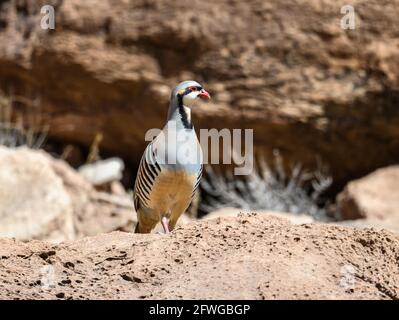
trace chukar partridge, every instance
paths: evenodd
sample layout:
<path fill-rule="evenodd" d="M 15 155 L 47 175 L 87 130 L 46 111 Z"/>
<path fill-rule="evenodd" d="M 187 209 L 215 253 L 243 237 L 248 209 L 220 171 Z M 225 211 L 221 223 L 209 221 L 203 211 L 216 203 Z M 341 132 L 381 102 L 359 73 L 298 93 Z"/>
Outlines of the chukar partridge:
<path fill-rule="evenodd" d="M 167 123 L 160 133 L 146 147 L 139 166 L 134 189 L 134 203 L 138 220 L 135 230 L 136 233 L 150 233 L 160 220 L 166 234 L 174 228 L 179 217 L 188 208 L 201 179 L 202 169 L 202 151 L 191 120 L 191 110 L 198 98 L 205 99 L 210 99 L 209 93 L 197 82 L 189 80 L 178 84 L 173 90 L 171 95 Z"/>

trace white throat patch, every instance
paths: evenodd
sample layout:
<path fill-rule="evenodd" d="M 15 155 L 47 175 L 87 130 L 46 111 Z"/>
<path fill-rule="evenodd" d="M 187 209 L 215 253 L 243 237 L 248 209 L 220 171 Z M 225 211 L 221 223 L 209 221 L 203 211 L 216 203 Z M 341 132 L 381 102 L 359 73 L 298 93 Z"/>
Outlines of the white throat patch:
<path fill-rule="evenodd" d="M 190 92 L 190 93 L 183 96 L 183 105 L 187 107 L 192 107 L 194 103 L 198 97 L 199 92 L 197 91 L 192 91 L 194 92 Z"/>

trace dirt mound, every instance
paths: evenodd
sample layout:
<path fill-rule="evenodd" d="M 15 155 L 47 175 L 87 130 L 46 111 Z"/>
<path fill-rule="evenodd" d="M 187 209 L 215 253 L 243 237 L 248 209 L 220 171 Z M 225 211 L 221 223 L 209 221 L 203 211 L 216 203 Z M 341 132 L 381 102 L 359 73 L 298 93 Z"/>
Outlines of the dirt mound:
<path fill-rule="evenodd" d="M 285 219 L 255 215 L 242 215 L 235 218 L 220 218 L 192 223 L 179 227 L 170 235 L 137 235 L 119 232 L 115 232 L 56 245 L 35 241 L 24 243 L 9 239 L 0 239 L 0 276 L 3 280 L 0 285 L 0 298 L 10 299 L 15 298 L 75 299 L 92 298 L 98 299 L 145 298 L 171 299 L 175 298 L 264 299 L 399 299 L 399 293 L 399 236 L 386 231 L 363 230 L 327 225 L 292 225 Z"/>

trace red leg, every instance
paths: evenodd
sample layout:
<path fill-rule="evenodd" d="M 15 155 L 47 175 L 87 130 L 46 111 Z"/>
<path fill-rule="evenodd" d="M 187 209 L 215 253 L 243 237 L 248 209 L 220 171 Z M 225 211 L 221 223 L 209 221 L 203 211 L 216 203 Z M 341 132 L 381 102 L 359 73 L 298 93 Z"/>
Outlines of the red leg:
<path fill-rule="evenodd" d="M 165 217 L 162 217 L 161 221 L 164 231 L 166 234 L 170 232 L 169 229 L 169 219 Z"/>

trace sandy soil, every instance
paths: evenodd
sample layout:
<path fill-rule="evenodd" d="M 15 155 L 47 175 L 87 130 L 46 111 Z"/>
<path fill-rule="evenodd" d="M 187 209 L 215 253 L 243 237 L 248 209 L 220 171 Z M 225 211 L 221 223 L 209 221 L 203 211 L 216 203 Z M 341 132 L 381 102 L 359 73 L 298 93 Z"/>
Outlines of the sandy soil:
<path fill-rule="evenodd" d="M 284 219 L 253 214 L 193 222 L 179 227 L 169 235 L 154 234 L 144 235 L 116 232 L 55 245 L 39 241 L 24 243 L 9 239 L 0 239 L 0 299 L 144 299 L 158 298 L 165 299 L 197 299 L 399 299 L 399 235 L 385 231 L 377 231 L 370 229 L 357 230 L 349 227 L 315 224 L 293 225 Z"/>

